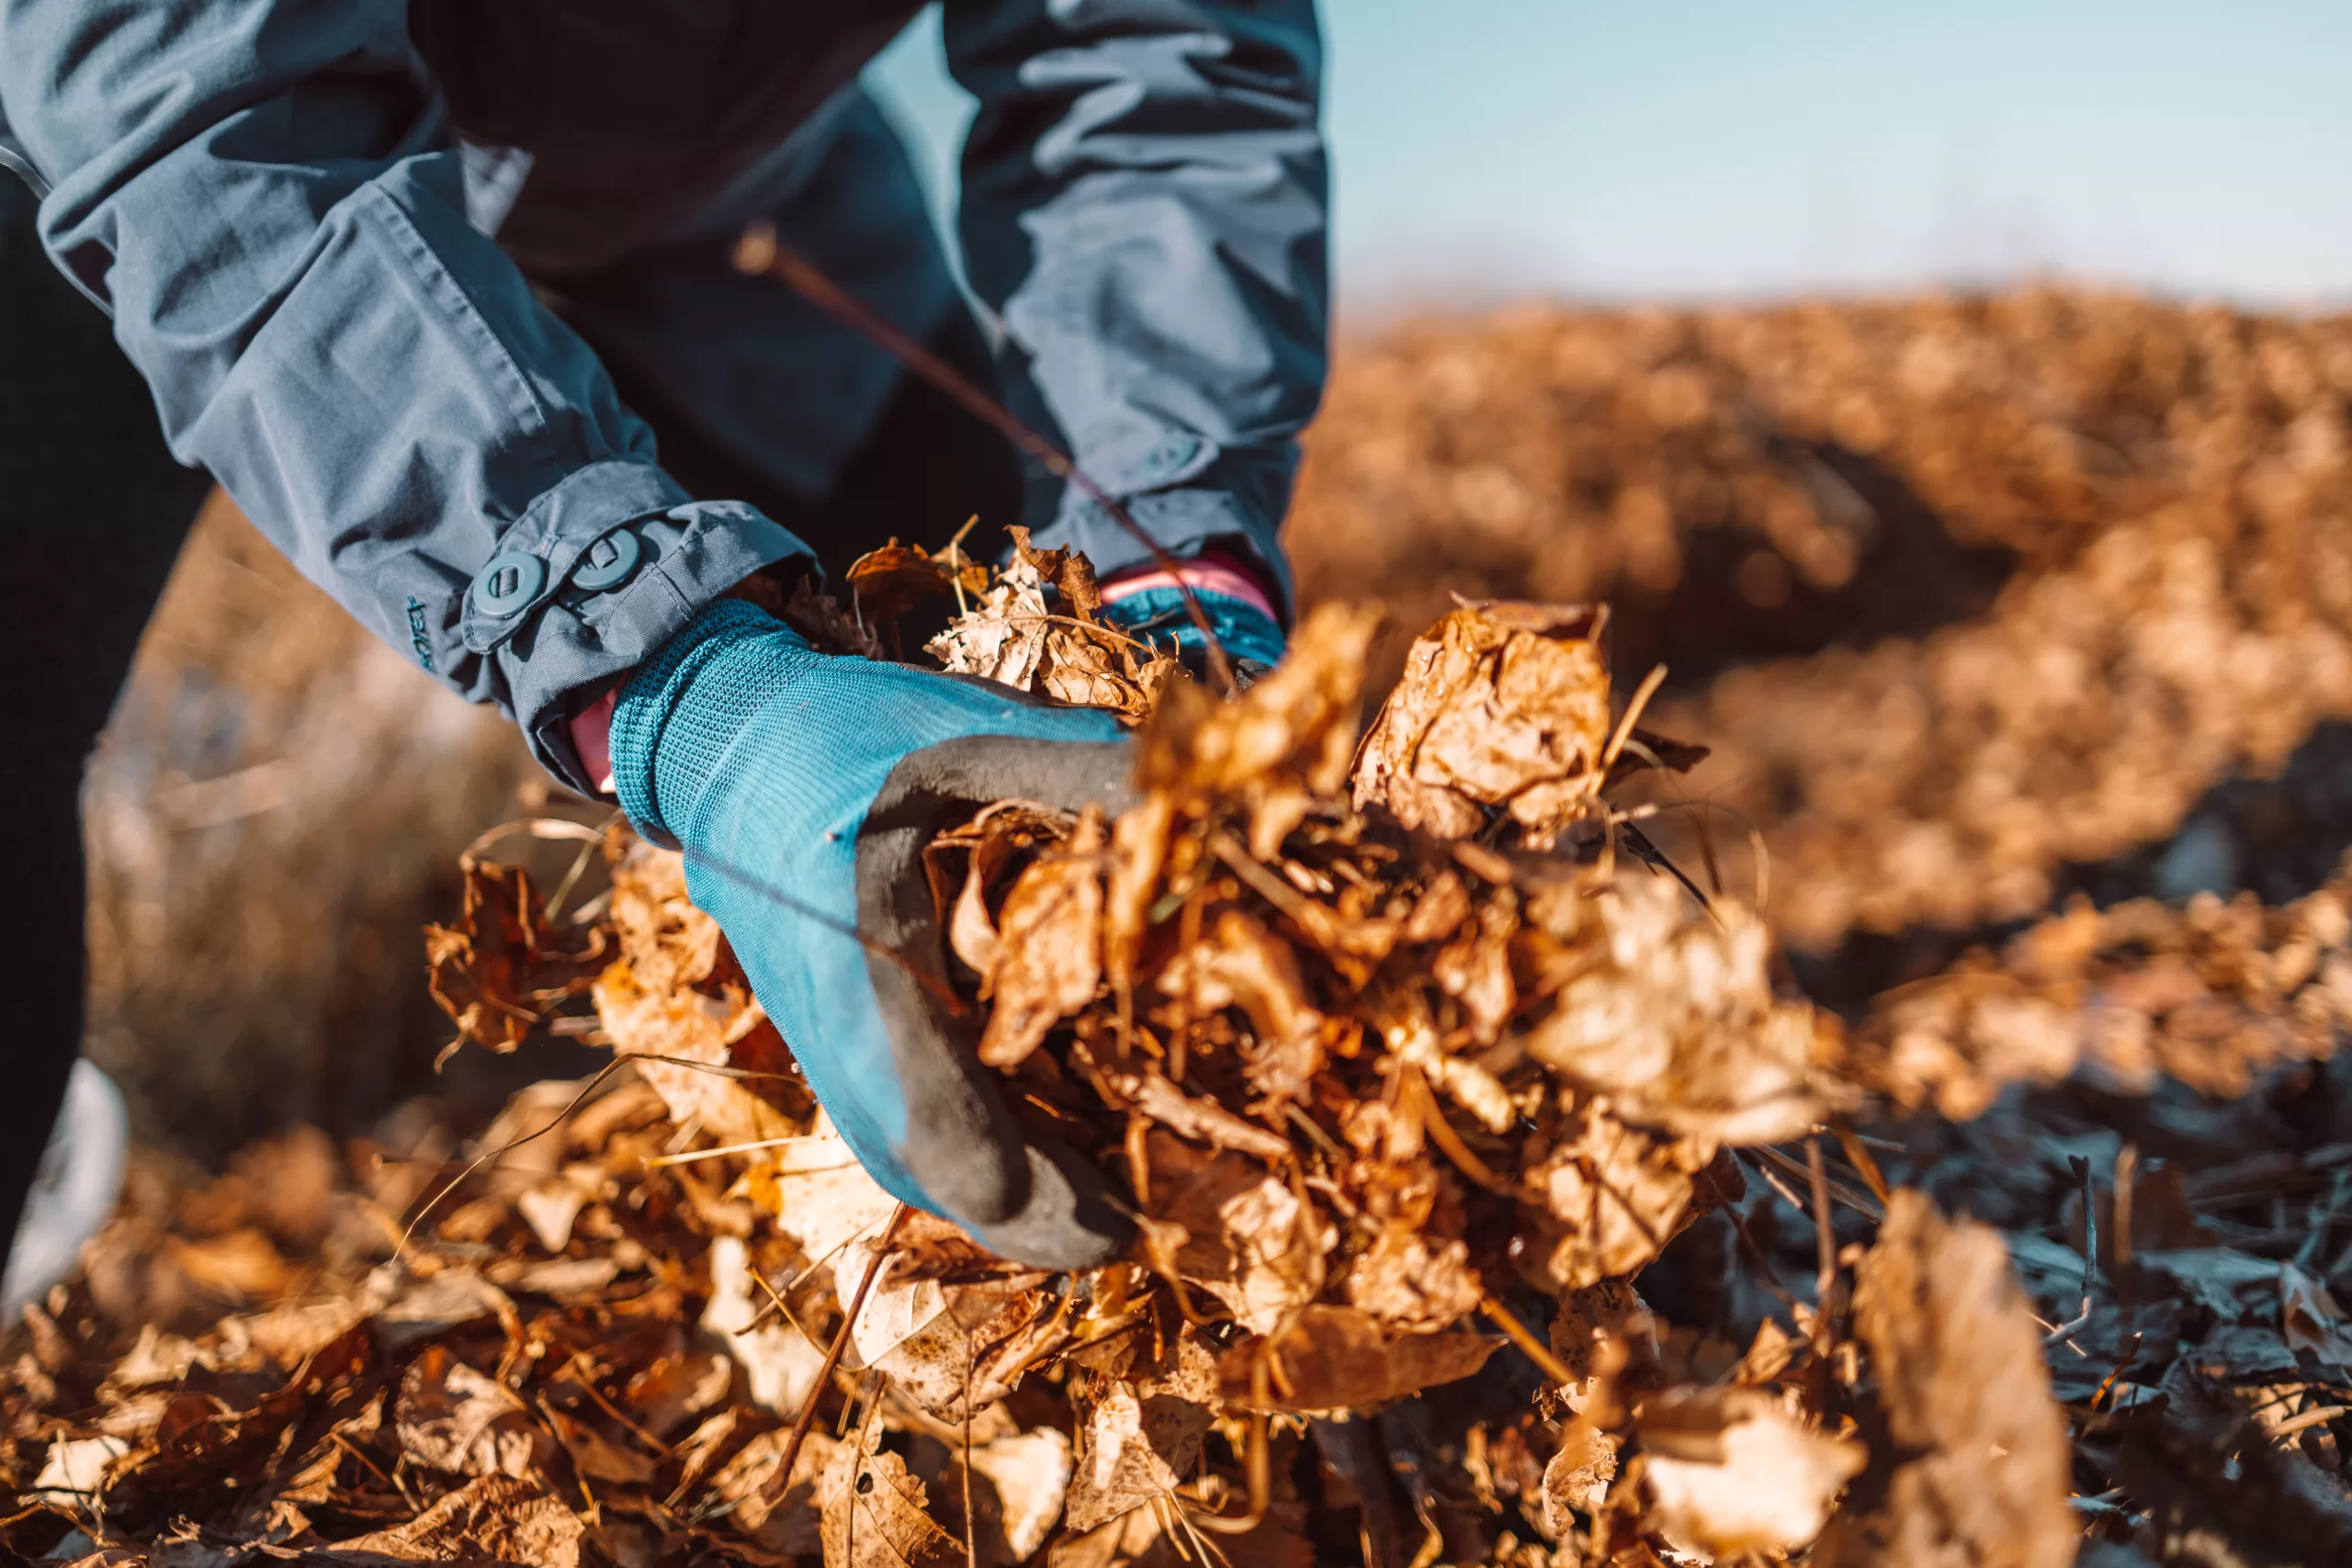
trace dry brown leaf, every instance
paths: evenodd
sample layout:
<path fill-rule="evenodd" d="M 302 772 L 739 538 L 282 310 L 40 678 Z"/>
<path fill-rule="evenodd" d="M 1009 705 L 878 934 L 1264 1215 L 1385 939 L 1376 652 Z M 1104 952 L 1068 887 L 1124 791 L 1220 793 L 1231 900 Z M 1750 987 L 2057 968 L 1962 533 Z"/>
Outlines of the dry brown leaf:
<path fill-rule="evenodd" d="M 1523 1176 L 1538 1234 L 1545 1239 L 1541 1266 L 1557 1289 L 1580 1290 L 1611 1277 L 1630 1275 L 1650 1261 L 1689 1220 L 1698 1176 L 1713 1160 L 1713 1145 L 1695 1139 L 1668 1140 L 1625 1125 L 1594 1104 L 1575 1104 L 1562 1118 L 1563 1143 Z"/>
<path fill-rule="evenodd" d="M 946 560 L 894 539 L 855 559 L 844 574 L 860 622 L 869 628 L 888 626 L 927 600 L 952 595 L 960 583 L 967 592 L 978 593 L 986 590 L 986 571 L 975 563 L 965 562 L 953 571 Z"/>
<path fill-rule="evenodd" d="M 1101 979 L 1101 936 L 1103 894 L 1102 854 L 1105 840 L 1102 809 L 1090 805 L 1061 851 L 1040 857 L 1018 880 L 1005 900 L 996 961 L 989 974 L 994 1002 L 978 1050 L 982 1063 L 1001 1069 L 1015 1066 L 1041 1043 L 1054 1024 L 1092 1001 Z"/>
<path fill-rule="evenodd" d="M 1048 611 L 1044 595 L 1044 584 L 1033 566 L 1018 560 L 1001 574 L 995 584 L 980 594 L 976 607 L 958 616 L 925 647 L 949 672 L 973 675 L 1001 682 L 1020 691 L 1029 691 L 1044 656 Z"/>
<path fill-rule="evenodd" d="M 462 866 L 462 908 L 456 925 L 425 927 L 429 989 L 435 999 L 458 1026 L 460 1037 L 498 1052 L 512 1051 L 536 1030 L 556 1001 L 584 989 L 602 953 L 602 933 L 593 933 L 585 950 L 570 953 L 551 947 L 542 902 L 526 872 L 521 866 L 469 861 Z"/>
<path fill-rule="evenodd" d="M 1048 1276 L 1000 1265 L 982 1278 L 953 1281 L 907 1276 L 890 1264 L 907 1260 L 904 1252 L 876 1266 L 871 1242 L 848 1247 L 835 1275 L 853 1297 L 868 1267 L 884 1268 L 852 1333 L 855 1363 L 888 1374 L 892 1387 L 918 1407 L 951 1423 L 984 1410 L 1010 1394 L 1021 1373 L 1069 1339 L 1069 1323 L 1058 1301 L 1045 1289 Z"/>
<path fill-rule="evenodd" d="M 1270 1339 L 1250 1339 L 1226 1352 L 1219 1362 L 1225 1399 L 1242 1409 L 1260 1406 L 1251 1382 L 1260 1357 L 1271 1358 L 1266 1407 L 1307 1413 L 1373 1409 L 1428 1388 L 1471 1375 L 1505 1342 L 1501 1338 L 1453 1328 L 1441 1333 L 1395 1333 L 1362 1310 L 1317 1303 L 1300 1308 L 1282 1332 Z"/>
<path fill-rule="evenodd" d="M 1585 1288 L 1563 1291 L 1548 1332 L 1550 1348 L 1575 1378 L 1559 1392 L 1568 1409 L 1580 1415 L 1595 1409 L 1595 1420 L 1611 1428 L 1620 1425 L 1622 1413 L 1606 1405 L 1612 1379 L 1641 1384 L 1653 1381 L 1661 1357 L 1656 1319 L 1632 1283 L 1623 1279 L 1608 1279 Z"/>
<path fill-rule="evenodd" d="M 1212 1102 L 1185 1095 L 1159 1073 L 1138 1074 L 1105 1073 L 1104 1081 L 1122 1100 L 1148 1120 L 1178 1136 L 1270 1161 L 1281 1161 L 1291 1150 L 1284 1138 Z"/>
<path fill-rule="evenodd" d="M 622 1391 L 625 1402 L 639 1422 L 657 1438 L 666 1438 L 684 1429 L 695 1416 L 715 1406 L 728 1396 L 732 1380 L 732 1367 L 728 1356 L 695 1349 L 671 1351 L 657 1356 L 630 1377 Z"/>
<path fill-rule="evenodd" d="M 2325 1286 L 2290 1262 L 2280 1264 L 2281 1333 L 2290 1350 L 2306 1351 L 2336 1367 L 2352 1368 L 2352 1332 L 2347 1332 L 2342 1310 Z"/>
<path fill-rule="evenodd" d="M 1859 1267 L 1853 1308 L 1857 1330 L 1877 1370 L 1889 1431 L 1902 1454 L 1883 1504 L 1868 1516 L 1836 1520 L 1816 1547 L 1816 1560 L 1827 1565 L 1955 1562 L 2001 1568 L 2061 1568 L 2073 1561 L 2077 1527 L 2068 1502 L 2072 1460 L 2064 1416 L 2051 1395 L 2039 1326 L 2010 1269 L 2008 1253 L 1998 1234 L 1976 1223 L 1945 1221 L 1923 1194 L 1908 1189 L 1894 1191 L 1877 1241 Z"/>
<path fill-rule="evenodd" d="M 1351 1263 L 1343 1284 L 1347 1300 L 1390 1328 L 1403 1330 L 1442 1328 L 1462 1321 L 1476 1311 L 1485 1292 L 1478 1273 L 1467 1265 L 1467 1244 L 1460 1240 L 1439 1243 L 1403 1225 L 1391 1224 Z"/>
<path fill-rule="evenodd" d="M 1797 1551 L 1818 1536 L 1839 1493 L 1867 1461 L 1860 1443 L 1829 1437 L 1794 1420 L 1777 1398 L 1756 1390 L 1682 1387 L 1646 1399 L 1635 1425 L 1643 1443 L 1643 1483 L 1649 1506 L 1644 1521 L 1680 1550 L 1727 1559 L 1742 1552 Z"/>
<path fill-rule="evenodd" d="M 1231 700 L 1221 701 L 1185 682 L 1170 686 L 1139 739 L 1135 776 L 1144 790 L 1167 793 L 1180 803 L 1204 804 L 1210 798 L 1230 800 L 1248 811 L 1250 853 L 1262 861 L 1273 859 L 1284 837 L 1304 819 L 1315 800 L 1335 798 L 1345 782 L 1353 752 L 1364 655 L 1382 617 L 1377 606 L 1354 608 L 1327 604 L 1311 612 L 1295 631 L 1283 661 L 1275 671 Z"/>
<path fill-rule="evenodd" d="M 1606 660 L 1598 639 L 1604 615 L 1589 607 L 1498 603 L 1458 608 L 1411 646 L 1401 680 L 1363 743 L 1353 795 L 1359 809 L 1377 801 L 1407 826 L 1448 838 L 1466 837 L 1484 823 L 1487 808 L 1507 807 L 1539 849 L 1598 795 L 1601 758 L 1611 728 Z"/>
<path fill-rule="evenodd" d="M 1711 916 L 1668 879 L 1636 874 L 1585 899 L 1553 899 L 1554 936 L 1574 939 L 1596 959 L 1559 989 L 1553 1011 L 1528 1036 L 1529 1053 L 1581 1088 L 1608 1097 L 1613 1116 L 1675 1134 L 1739 1145 L 1784 1141 L 1815 1127 L 1831 1107 L 1813 1068 L 1816 1036 L 1822 1026 L 1813 1007 L 1778 998 L 1770 979 L 1771 944 L 1763 925 L 1736 905 L 1724 904 Z"/>
<path fill-rule="evenodd" d="M 580 1518 L 537 1484 L 502 1474 L 481 1476 L 440 1499 L 408 1523 L 337 1543 L 337 1550 L 364 1561 L 368 1553 L 405 1562 L 528 1563 L 533 1568 L 579 1568 L 585 1527 Z"/>
<path fill-rule="evenodd" d="M 707 1495 L 713 1507 L 724 1506 L 732 1527 L 770 1551 L 801 1556 L 817 1556 L 824 1551 L 820 1527 L 820 1487 L 834 1458 L 848 1447 L 822 1431 L 812 1431 L 805 1437 L 787 1484 L 780 1490 L 775 1488 L 775 1472 L 788 1441 L 788 1431 L 780 1428 L 761 1432 L 734 1453 L 712 1474 Z"/>
<path fill-rule="evenodd" d="M 830 595 L 820 591 L 811 573 L 795 573 L 788 593 L 777 591 L 768 574 L 756 573 L 737 585 L 735 592 L 753 602 L 806 638 L 818 653 L 880 660 L 885 653 L 873 630 Z"/>
<path fill-rule="evenodd" d="M 892 1452 L 876 1452 L 856 1441 L 839 1444 L 819 1484 L 823 1551 L 826 1568 L 949 1568 L 964 1561 L 963 1546 L 933 1522 L 926 1511 L 928 1498 L 922 1483 L 908 1472 L 903 1459 Z"/>
<path fill-rule="evenodd" d="M 1153 1179 L 1152 1218 L 1182 1230 L 1172 1256 L 1184 1279 L 1222 1302 L 1239 1323 L 1255 1333 L 1270 1333 L 1318 1293 L 1324 1280 L 1324 1260 L 1338 1237 L 1332 1224 L 1315 1208 L 1250 1159 L 1232 1153 L 1205 1154 L 1155 1130 L 1148 1138 Z"/>
<path fill-rule="evenodd" d="M 940 833 L 924 849 L 924 864 L 935 905 L 946 921 L 951 949 L 982 981 L 982 996 L 996 961 L 999 938 L 992 907 L 1001 898 L 1008 872 L 1019 872 L 1040 846 L 1058 844 L 1066 838 L 1076 818 L 1069 812 L 1018 799 L 992 802 L 967 823 Z"/>
<path fill-rule="evenodd" d="M 405 1372 L 394 1414 L 394 1428 L 406 1459 L 426 1468 L 471 1476 L 501 1475 L 527 1480 L 542 1469 L 549 1456 L 546 1437 L 533 1422 L 524 1402 L 503 1384 L 452 1357 L 444 1347 L 431 1346 Z"/>
<path fill-rule="evenodd" d="M 748 1395 L 755 1403 L 786 1416 L 795 1415 L 816 1386 L 824 1353 L 794 1325 L 773 1312 L 767 1296 L 752 1280 L 749 1250 L 740 1237 L 721 1236 L 713 1240 L 708 1256 L 711 1292 L 700 1321 L 702 1327 L 720 1337 L 745 1375 Z"/>
<path fill-rule="evenodd" d="M 1001 1568 L 1026 1562 L 1037 1552 L 1062 1517 L 1072 1480 L 1073 1463 L 1070 1439 L 1053 1427 L 1042 1427 L 975 1445 L 968 1453 L 969 1463 L 976 1480 L 976 1523 L 982 1562 Z"/>
<path fill-rule="evenodd" d="M 1173 1365 L 1159 1375 L 1105 1381 L 1091 1397 L 1080 1401 L 1076 1459 L 1069 1483 L 1066 1523 L 1072 1531 L 1088 1531 L 1128 1511 L 1169 1496 L 1199 1463 L 1201 1440 L 1214 1422 L 1219 1373 L 1215 1354 L 1189 1329 L 1177 1340 Z"/>
<path fill-rule="evenodd" d="M 1238 911 L 1227 910 L 1204 940 L 1174 957 L 1161 972 L 1158 987 L 1170 998 L 1180 998 L 1193 1014 L 1237 1006 L 1250 1015 L 1258 1047 L 1246 1067 L 1252 1083 L 1262 1093 L 1281 1100 L 1298 1097 L 1322 1067 L 1325 1056 L 1317 1039 L 1324 1019 L 1308 1002 L 1298 964 L 1288 946 L 1274 940 L 1263 924 Z"/>

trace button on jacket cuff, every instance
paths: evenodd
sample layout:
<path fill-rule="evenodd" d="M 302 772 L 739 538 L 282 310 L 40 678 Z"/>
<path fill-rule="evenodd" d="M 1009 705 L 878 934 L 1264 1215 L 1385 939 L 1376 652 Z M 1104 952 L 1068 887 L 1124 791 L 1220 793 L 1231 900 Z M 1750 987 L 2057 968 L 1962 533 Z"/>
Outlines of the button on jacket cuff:
<path fill-rule="evenodd" d="M 500 538 L 500 557 L 521 553 L 546 563 L 546 576 L 525 609 L 503 616 L 485 614 L 473 582 L 459 586 L 446 609 L 458 619 L 458 661 L 487 663 L 485 685 L 510 705 L 537 760 L 569 785 L 593 796 L 597 791 L 569 737 L 570 716 L 650 658 L 704 609 L 753 572 L 780 560 L 811 554 L 795 535 L 746 503 L 693 502 L 658 468 L 607 462 L 578 471 L 541 499 Z M 634 569 L 603 588 L 611 562 L 593 547 L 618 529 L 634 542 Z"/>

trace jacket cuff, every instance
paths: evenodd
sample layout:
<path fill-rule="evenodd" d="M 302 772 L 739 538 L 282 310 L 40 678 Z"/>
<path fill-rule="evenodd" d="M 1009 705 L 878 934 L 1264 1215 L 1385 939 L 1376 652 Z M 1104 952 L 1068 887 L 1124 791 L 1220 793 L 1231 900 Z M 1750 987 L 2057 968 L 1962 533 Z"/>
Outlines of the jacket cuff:
<path fill-rule="evenodd" d="M 1203 477 L 1212 482 L 1125 496 L 1122 502 L 1129 515 L 1169 554 L 1182 559 L 1196 556 L 1215 543 L 1237 544 L 1263 564 L 1277 591 L 1279 616 L 1286 625 L 1295 620 L 1295 590 L 1287 557 L 1279 541 L 1279 521 L 1287 506 L 1290 476 L 1283 472 L 1277 484 L 1218 484 L 1216 473 Z M 1034 536 L 1039 548 L 1075 547 L 1085 553 L 1101 577 L 1155 560 L 1152 552 L 1081 491 L 1072 486 L 1065 491 L 1053 521 Z"/>
<path fill-rule="evenodd" d="M 569 786 L 593 796 L 597 792 L 569 736 L 571 717 L 655 653 L 707 606 L 752 573 L 781 559 L 814 555 L 797 536 L 747 503 L 695 502 L 662 469 L 643 463 L 608 461 L 576 471 L 541 497 L 499 537 L 496 551 L 464 589 L 455 629 L 465 657 L 492 663 L 535 758 Z"/>

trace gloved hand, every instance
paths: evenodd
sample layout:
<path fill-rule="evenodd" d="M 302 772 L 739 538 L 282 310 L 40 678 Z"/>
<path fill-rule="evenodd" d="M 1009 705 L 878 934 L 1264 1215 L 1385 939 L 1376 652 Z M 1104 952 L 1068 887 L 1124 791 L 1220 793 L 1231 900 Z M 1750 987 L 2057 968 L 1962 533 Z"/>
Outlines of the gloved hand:
<path fill-rule="evenodd" d="M 1231 563 L 1222 553 L 1214 552 L 1185 564 L 1182 575 L 1245 687 L 1270 671 L 1285 650 L 1285 638 L 1263 592 L 1252 576 Z M 1186 608 L 1174 575 L 1153 570 L 1108 581 L 1102 585 L 1102 615 L 1127 635 L 1165 647 L 1172 642 L 1180 658 L 1196 678 L 1206 676 L 1206 659 L 1202 633 Z"/>
<path fill-rule="evenodd" d="M 929 976 L 946 977 L 945 951 L 922 863 L 922 847 L 953 813 L 1009 795 L 1074 808 L 1093 800 L 1114 811 L 1129 800 L 1127 750 L 1108 714 L 1051 708 L 989 683 L 812 650 L 803 638 L 750 604 L 718 601 L 666 644 L 620 691 L 608 732 L 614 784 L 629 818 L 651 838 L 683 847 L 691 897 L 717 919 L 817 1096 L 867 1170 L 894 1196 L 956 1220 L 1000 1255 L 1046 1268 L 1091 1268 L 1117 1256 L 1131 1227 L 1106 1201 L 1102 1174 L 1049 1138 L 1023 1131 L 977 1055 L 977 1020 L 960 1017 L 897 963 L 847 933 L 851 926 Z"/>

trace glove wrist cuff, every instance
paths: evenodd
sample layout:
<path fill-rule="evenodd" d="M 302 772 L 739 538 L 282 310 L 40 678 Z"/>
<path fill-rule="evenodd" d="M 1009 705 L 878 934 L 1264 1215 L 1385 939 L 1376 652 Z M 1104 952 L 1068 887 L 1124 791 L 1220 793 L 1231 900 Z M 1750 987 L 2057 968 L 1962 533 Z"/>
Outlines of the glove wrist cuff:
<path fill-rule="evenodd" d="M 1229 657 L 1270 666 L 1280 661 L 1286 643 L 1280 626 L 1254 603 L 1195 586 L 1193 594 L 1212 632 Z M 1162 644 L 1171 641 L 1181 649 L 1195 649 L 1202 639 L 1180 589 L 1172 585 L 1146 587 L 1103 605 L 1102 615 L 1133 637 Z"/>
<path fill-rule="evenodd" d="M 730 739 L 733 723 L 724 723 L 724 733 L 708 733 L 714 727 L 691 704 L 697 679 L 732 650 L 754 640 L 778 639 L 805 651 L 807 643 L 752 604 L 726 598 L 712 603 L 657 649 L 620 689 L 614 705 L 608 739 L 615 793 L 632 825 L 652 840 L 674 847 L 677 840 L 664 818 L 664 790 L 687 796 L 672 804 L 684 807 L 708 769 L 702 764 Z M 665 742 L 673 757 L 663 758 Z"/>

